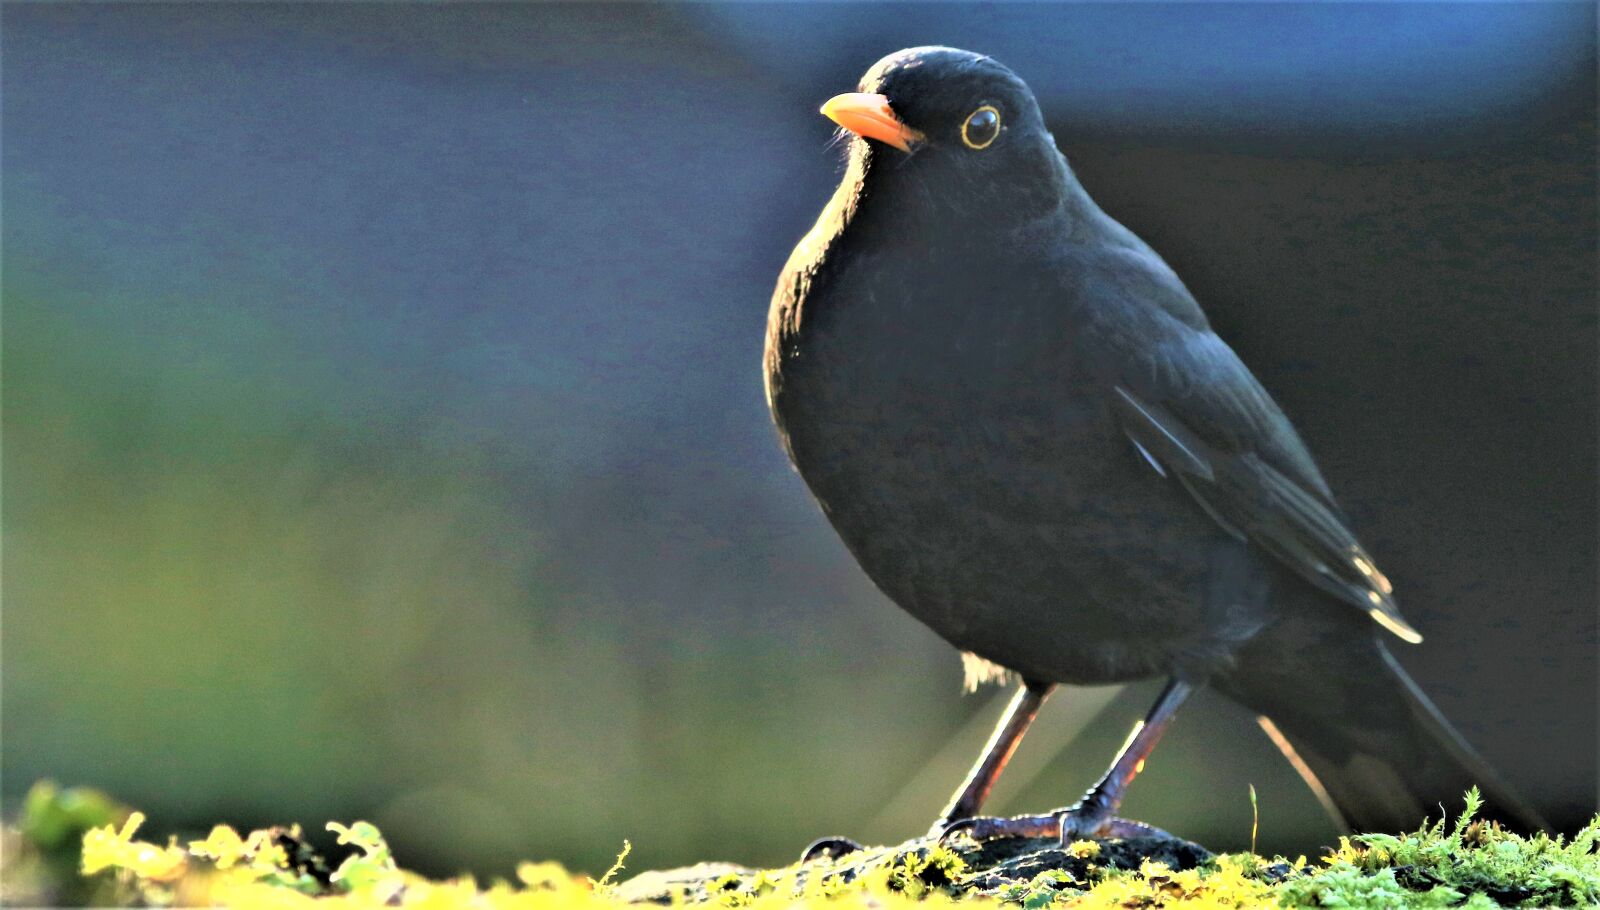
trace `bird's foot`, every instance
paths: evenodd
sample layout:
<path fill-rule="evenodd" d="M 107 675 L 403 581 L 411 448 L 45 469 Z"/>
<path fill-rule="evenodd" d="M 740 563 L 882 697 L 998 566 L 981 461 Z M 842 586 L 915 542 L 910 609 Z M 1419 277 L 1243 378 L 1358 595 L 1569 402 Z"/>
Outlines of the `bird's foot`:
<path fill-rule="evenodd" d="M 935 836 L 942 843 L 959 836 L 964 836 L 980 843 L 993 840 L 1020 838 L 1041 838 L 1058 836 L 1063 829 L 1061 816 L 1056 812 L 1047 815 L 1003 817 L 980 816 L 944 821 L 936 824 L 929 836 Z"/>
<path fill-rule="evenodd" d="M 1080 837 L 1115 838 L 1121 839 L 1151 837 L 1172 838 L 1170 833 L 1146 823 L 1119 817 L 1110 817 L 1103 820 L 1098 828 L 1090 834 L 1082 835 L 1071 835 L 1064 826 L 1061 840 L 1064 845 Z"/>
<path fill-rule="evenodd" d="M 978 816 L 956 819 L 946 818 L 937 823 L 930 835 L 943 842 L 957 836 L 965 836 L 980 843 L 994 840 L 1060 838 L 1064 844 L 1073 838 L 1085 836 L 1077 832 L 1090 828 L 1093 822 L 1111 815 L 1110 807 L 1105 800 L 1095 798 L 1097 790 L 1092 790 L 1073 806 L 1056 810 L 1042 815 L 1023 815 L 1011 817 L 994 817 Z"/>
<path fill-rule="evenodd" d="M 1087 838 L 1120 838 L 1168 836 L 1166 832 L 1145 823 L 1117 817 L 1094 801 L 1086 801 L 1043 815 L 1026 815 L 1011 817 L 978 817 L 940 821 L 929 834 L 942 842 L 957 836 L 966 836 L 978 842 L 1016 838 L 1058 838 L 1064 845 L 1076 840 Z"/>
<path fill-rule="evenodd" d="M 861 844 L 849 838 L 837 836 L 820 838 L 809 845 L 803 852 L 799 862 L 803 864 L 818 859 L 835 859 L 863 849 Z"/>

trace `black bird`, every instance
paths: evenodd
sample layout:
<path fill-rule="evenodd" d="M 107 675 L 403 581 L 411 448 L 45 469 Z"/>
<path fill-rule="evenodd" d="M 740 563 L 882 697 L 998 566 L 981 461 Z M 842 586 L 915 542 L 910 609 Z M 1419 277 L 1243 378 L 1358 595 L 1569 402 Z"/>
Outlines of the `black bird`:
<path fill-rule="evenodd" d="M 1390 583 L 1356 539 L 1300 437 L 1257 379 L 1217 334 L 1181 280 L 1148 245 L 1100 209 L 1073 175 L 1025 82 L 990 57 L 942 46 L 892 53 L 867 70 L 857 91 L 828 100 L 821 111 L 848 132 L 847 166 L 839 187 L 784 268 L 772 300 L 764 361 L 767 399 L 787 452 L 849 550 L 883 593 L 961 650 L 971 669 L 1014 672 L 1023 683 L 987 748 L 932 832 L 969 831 L 974 837 L 1115 834 L 1149 829 L 1114 817 L 1125 790 L 1186 696 L 1206 683 L 1260 715 L 1263 727 L 1338 820 L 1362 830 L 1404 830 L 1477 784 L 1495 816 L 1523 828 L 1543 828 L 1542 820 L 1504 787 L 1391 657 L 1384 639 L 1422 640 L 1399 612 Z M 983 800 L 1048 693 L 1057 683 L 1095 685 L 1161 676 L 1170 682 L 1103 778 L 1074 805 L 1039 817 L 978 818 Z"/>

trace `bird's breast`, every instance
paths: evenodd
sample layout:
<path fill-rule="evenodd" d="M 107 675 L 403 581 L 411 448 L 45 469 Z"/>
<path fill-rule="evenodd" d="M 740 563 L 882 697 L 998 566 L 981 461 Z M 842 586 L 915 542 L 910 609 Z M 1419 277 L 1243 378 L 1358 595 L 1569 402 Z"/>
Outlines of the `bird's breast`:
<path fill-rule="evenodd" d="M 1028 263 L 1011 260 L 1003 249 L 936 250 L 908 239 L 859 244 L 847 229 L 833 236 L 817 230 L 797 249 L 775 293 L 769 321 L 766 362 L 769 397 L 775 419 L 798 450 L 793 453 L 803 474 L 809 460 L 830 460 L 842 445 L 871 442 L 917 449 L 948 449 L 960 457 L 1025 445 L 1048 425 L 1075 418 L 1074 409 L 1086 401 L 1092 377 L 1078 374 L 1071 356 L 1073 327 L 1063 308 L 1043 299 L 1048 276 L 1030 279 Z"/>
<path fill-rule="evenodd" d="M 1211 555 L 1191 543 L 1215 532 L 1174 485 L 1161 483 L 1116 427 L 1105 380 L 1073 353 L 1081 349 L 1069 303 L 1047 296 L 1061 284 L 995 257 L 983 261 L 927 256 L 888 243 L 855 252 L 836 240 L 793 259 L 775 294 L 768 333 L 767 378 L 772 412 L 796 467 L 850 551 L 879 588 L 950 642 L 1006 665 L 1059 681 L 1106 682 L 1152 674 L 1204 637 L 1196 592 L 1204 589 Z"/>

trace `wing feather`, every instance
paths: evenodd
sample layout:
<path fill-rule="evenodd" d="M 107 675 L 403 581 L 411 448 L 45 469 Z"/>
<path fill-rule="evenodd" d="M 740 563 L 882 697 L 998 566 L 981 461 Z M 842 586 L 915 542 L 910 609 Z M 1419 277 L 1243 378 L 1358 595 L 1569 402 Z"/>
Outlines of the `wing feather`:
<path fill-rule="evenodd" d="M 1060 274 L 1071 281 L 1065 290 L 1083 323 L 1073 351 L 1089 371 L 1103 371 L 1119 428 L 1158 473 L 1179 483 L 1221 528 L 1269 553 L 1316 587 L 1361 610 L 1402 639 L 1415 643 L 1422 638 L 1400 615 L 1390 583 L 1349 529 L 1306 446 L 1275 402 L 1231 348 L 1213 330 L 1187 288 L 1153 250 L 1135 238 L 1120 235 L 1120 241 L 1094 248 L 1068 247 Z"/>
<path fill-rule="evenodd" d="M 1205 438 L 1168 407 L 1146 401 L 1119 384 L 1115 403 L 1124 432 L 1149 461 L 1177 480 L 1219 525 L 1235 536 L 1261 547 L 1309 582 L 1337 598 L 1368 613 L 1374 620 L 1407 642 L 1421 642 L 1421 635 L 1404 620 L 1394 599 L 1392 586 L 1325 496 L 1295 480 L 1250 449 L 1228 450 Z M 1235 415 L 1241 421 L 1256 415 Z"/>

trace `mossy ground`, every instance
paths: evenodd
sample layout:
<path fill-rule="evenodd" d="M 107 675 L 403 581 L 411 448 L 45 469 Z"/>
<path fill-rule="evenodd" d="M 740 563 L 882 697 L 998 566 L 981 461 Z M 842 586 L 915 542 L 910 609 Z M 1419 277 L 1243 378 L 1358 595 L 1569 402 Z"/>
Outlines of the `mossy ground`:
<path fill-rule="evenodd" d="M 283 907 L 336 905 L 551 910 L 614 909 L 633 900 L 755 909 L 825 902 L 843 910 L 955 904 L 1024 908 L 1223 908 L 1302 907 L 1391 908 L 1600 907 L 1600 818 L 1573 838 L 1521 837 L 1477 820 L 1475 792 L 1459 817 L 1401 835 L 1361 835 L 1346 839 L 1319 861 L 1270 859 L 1248 854 L 1214 855 L 1177 839 L 1078 842 L 1065 848 L 1046 842 L 939 846 L 920 841 L 777 870 L 755 870 L 712 864 L 641 876 L 617 885 L 625 855 L 598 880 L 572 874 L 554 863 L 523 863 L 514 881 L 430 880 L 402 870 L 376 827 L 362 822 L 329 825 L 346 854 L 334 860 L 308 847 L 298 827 L 265 829 L 244 835 L 219 825 L 204 840 L 155 842 L 137 839 L 142 816 L 93 791 L 40 784 L 30 794 L 15 824 L 5 829 L 0 898 L 6 904 Z"/>

